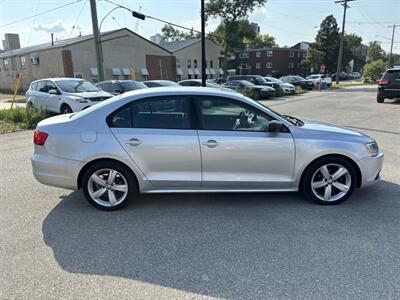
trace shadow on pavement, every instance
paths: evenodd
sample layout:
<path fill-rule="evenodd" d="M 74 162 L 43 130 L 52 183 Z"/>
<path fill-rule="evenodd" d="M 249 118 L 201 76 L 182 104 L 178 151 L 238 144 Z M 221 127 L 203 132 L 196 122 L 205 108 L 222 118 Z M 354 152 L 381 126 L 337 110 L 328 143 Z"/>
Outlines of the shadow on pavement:
<path fill-rule="evenodd" d="M 321 206 L 308 202 L 298 193 L 245 194 L 157 195 L 145 196 L 136 204 L 132 203 L 123 210 L 112 212 L 102 212 L 92 207 L 85 201 L 81 192 L 74 192 L 67 196 L 48 214 L 42 225 L 44 241 L 53 250 L 56 261 L 66 271 L 74 273 L 117 276 L 200 294 L 233 299 L 299 298 L 307 292 L 311 298 L 341 297 L 358 288 L 372 297 L 376 292 L 387 293 L 398 286 L 398 272 L 400 242 L 391 238 L 398 235 L 400 216 L 399 185 L 383 181 L 372 187 L 357 191 L 348 201 L 336 206 Z M 375 285 L 377 279 L 386 285 Z"/>

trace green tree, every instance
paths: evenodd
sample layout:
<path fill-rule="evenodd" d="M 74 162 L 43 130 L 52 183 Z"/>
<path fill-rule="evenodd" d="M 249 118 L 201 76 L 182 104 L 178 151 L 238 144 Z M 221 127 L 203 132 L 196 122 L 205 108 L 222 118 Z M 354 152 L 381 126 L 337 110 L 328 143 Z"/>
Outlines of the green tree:
<path fill-rule="evenodd" d="M 364 75 L 364 81 L 367 82 L 375 82 L 379 79 L 381 74 L 386 70 L 387 66 L 386 62 L 381 59 L 379 59 L 371 62 L 365 65 L 364 72 L 363 77 Z"/>
<path fill-rule="evenodd" d="M 307 73 L 311 73 L 318 72 L 321 65 L 323 64 L 324 60 L 324 52 L 311 48 L 309 48 L 305 56 L 302 60 L 301 63 L 303 68 Z"/>
<path fill-rule="evenodd" d="M 188 39 L 198 38 L 200 37 L 200 33 L 194 31 L 193 29 L 187 32 L 182 30 L 183 31 L 174 28 L 173 26 L 169 25 L 164 25 L 162 29 L 161 30 L 161 41 L 166 42 L 176 41 Z"/>
<path fill-rule="evenodd" d="M 361 37 L 354 33 L 349 33 L 351 34 L 345 34 L 345 39 L 346 45 L 350 48 L 352 48 L 360 46 L 362 41 L 362 37 Z"/>
<path fill-rule="evenodd" d="M 244 42 L 248 48 L 256 49 L 261 48 L 274 47 L 278 46 L 275 41 L 275 39 L 274 37 L 267 34 L 257 34 L 253 39 L 246 37 L 244 38 Z"/>
<path fill-rule="evenodd" d="M 220 44 L 224 49 L 224 57 L 223 61 L 224 73 L 226 75 L 228 53 L 233 51 L 238 42 L 238 38 L 234 35 L 236 34 L 239 21 L 245 18 L 258 7 L 261 7 L 266 4 L 267 0 L 209 0 L 205 6 L 205 12 L 207 17 L 220 18 L 223 26 L 224 27 L 222 41 Z"/>
<path fill-rule="evenodd" d="M 377 41 L 371 41 L 369 44 L 369 46 L 367 54 L 367 62 L 370 62 L 378 60 L 387 60 L 385 51 L 381 48 L 380 43 Z"/>

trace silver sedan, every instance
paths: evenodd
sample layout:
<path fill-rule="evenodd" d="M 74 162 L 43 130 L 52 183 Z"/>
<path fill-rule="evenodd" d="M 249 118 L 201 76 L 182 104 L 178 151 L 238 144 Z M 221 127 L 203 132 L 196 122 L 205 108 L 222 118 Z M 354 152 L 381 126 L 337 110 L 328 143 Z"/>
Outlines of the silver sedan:
<path fill-rule="evenodd" d="M 356 187 L 365 187 L 379 180 L 383 160 L 383 156 L 374 140 L 360 133 L 325 123 L 281 115 L 258 103 L 237 93 L 209 88 L 170 87 L 166 88 L 135 90 L 107 100 L 78 113 L 53 117 L 39 123 L 34 134 L 34 153 L 32 157 L 33 174 L 37 180 L 43 184 L 75 190 L 82 188 L 87 199 L 95 207 L 106 210 L 119 209 L 142 193 L 215 192 L 272 192 L 303 191 L 308 198 L 320 204 L 337 204 L 348 198 Z"/>

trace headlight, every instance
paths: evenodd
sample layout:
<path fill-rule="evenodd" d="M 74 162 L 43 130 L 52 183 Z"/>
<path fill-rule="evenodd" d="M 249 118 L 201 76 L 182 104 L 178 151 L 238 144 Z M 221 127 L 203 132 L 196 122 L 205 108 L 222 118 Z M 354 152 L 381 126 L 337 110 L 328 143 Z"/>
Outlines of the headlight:
<path fill-rule="evenodd" d="M 370 154 L 373 158 L 373 156 L 377 156 L 379 152 L 379 148 L 377 143 L 374 141 L 366 144 L 365 145 L 365 146 L 367 150 Z"/>
<path fill-rule="evenodd" d="M 79 103 L 87 103 L 88 101 L 86 99 L 78 97 L 71 97 L 72 100 Z"/>

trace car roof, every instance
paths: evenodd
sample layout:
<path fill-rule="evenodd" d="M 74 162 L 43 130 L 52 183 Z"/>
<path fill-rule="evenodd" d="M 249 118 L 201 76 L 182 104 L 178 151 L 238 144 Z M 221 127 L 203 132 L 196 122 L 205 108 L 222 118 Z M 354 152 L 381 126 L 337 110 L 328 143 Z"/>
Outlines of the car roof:
<path fill-rule="evenodd" d="M 159 83 L 164 82 L 175 82 L 171 80 L 145 80 L 147 81 L 143 81 L 143 83 L 148 82 L 161 82 Z"/>
<path fill-rule="evenodd" d="M 36 82 L 48 80 L 54 81 L 69 80 L 75 80 L 80 81 L 78 80 L 83 80 L 88 81 L 85 79 L 79 78 L 63 77 L 57 77 L 53 78 L 42 78 L 34 81 L 32 82 Z"/>

